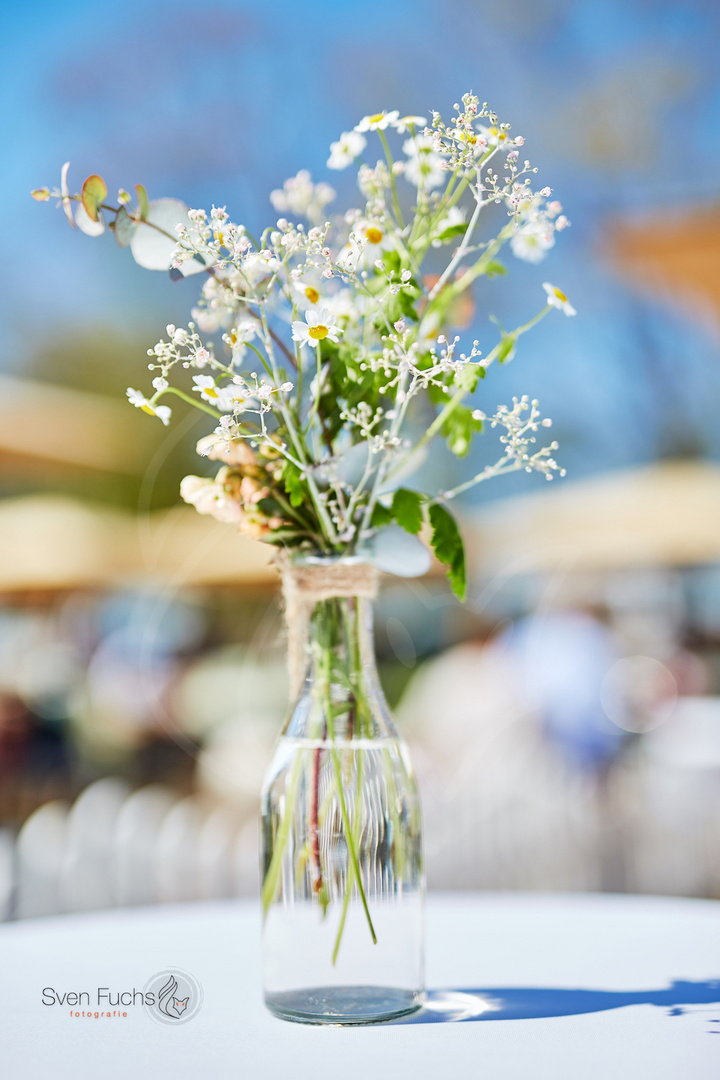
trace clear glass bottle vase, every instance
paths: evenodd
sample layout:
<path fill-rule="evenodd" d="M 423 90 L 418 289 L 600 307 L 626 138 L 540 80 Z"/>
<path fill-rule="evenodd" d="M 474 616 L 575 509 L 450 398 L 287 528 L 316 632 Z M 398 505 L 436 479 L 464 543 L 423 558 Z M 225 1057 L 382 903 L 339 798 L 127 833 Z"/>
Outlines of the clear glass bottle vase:
<path fill-rule="evenodd" d="M 385 1020 L 417 1010 L 424 999 L 423 944 L 424 875 L 419 797 L 406 748 L 394 728 L 376 673 L 370 599 L 339 594 L 316 602 L 310 613 L 304 684 L 283 729 L 262 791 L 263 977 L 266 1006 L 279 1017 L 311 1023 L 354 1024 Z"/>

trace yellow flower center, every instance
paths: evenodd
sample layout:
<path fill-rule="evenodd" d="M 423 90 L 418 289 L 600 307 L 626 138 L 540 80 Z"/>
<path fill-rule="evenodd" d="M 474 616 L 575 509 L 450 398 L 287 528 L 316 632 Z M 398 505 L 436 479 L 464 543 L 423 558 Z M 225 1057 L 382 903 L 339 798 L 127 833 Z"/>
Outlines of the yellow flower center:
<path fill-rule="evenodd" d="M 308 332 L 309 337 L 315 340 L 322 340 L 326 338 L 329 332 L 328 327 L 322 324 L 318 324 L 309 327 Z"/>
<path fill-rule="evenodd" d="M 567 302 L 567 297 L 559 288 L 555 287 L 553 289 L 554 293 L 558 299 L 562 302 Z"/>
<path fill-rule="evenodd" d="M 215 237 L 216 241 L 222 246 L 224 245 L 224 235 L 222 231 L 215 231 Z"/>
<path fill-rule="evenodd" d="M 312 304 L 316 304 L 320 297 L 318 290 L 311 286 L 307 286 L 305 290 L 305 294 L 307 298 Z"/>
<path fill-rule="evenodd" d="M 368 241 L 373 244 L 379 244 L 383 238 L 383 233 L 379 228 L 371 226 L 366 231 L 366 236 Z"/>
<path fill-rule="evenodd" d="M 499 133 L 499 129 L 495 127 L 491 126 L 488 130 L 489 130 L 489 133 L 493 136 L 497 136 Z"/>
<path fill-rule="evenodd" d="M 142 411 L 154 417 L 155 413 L 154 409 L 147 404 L 140 405 Z"/>
<path fill-rule="evenodd" d="M 238 338 L 237 331 L 233 328 L 230 333 L 230 340 L 232 345 L 236 345 Z"/>
<path fill-rule="evenodd" d="M 369 121 L 372 123 L 377 123 L 382 120 L 384 115 L 384 111 L 376 114 L 369 116 Z"/>
<path fill-rule="evenodd" d="M 205 388 L 204 392 L 206 396 L 212 398 L 216 398 L 219 396 L 215 387 Z"/>

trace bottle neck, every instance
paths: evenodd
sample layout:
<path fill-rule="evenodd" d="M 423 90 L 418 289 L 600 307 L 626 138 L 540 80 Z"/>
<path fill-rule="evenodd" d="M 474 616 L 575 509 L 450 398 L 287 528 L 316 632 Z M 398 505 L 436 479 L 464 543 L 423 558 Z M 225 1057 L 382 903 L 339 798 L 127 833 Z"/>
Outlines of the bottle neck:
<path fill-rule="evenodd" d="M 309 619 L 305 682 L 287 733 L 317 738 L 344 739 L 353 738 L 375 738 L 395 734 L 377 674 L 374 647 L 372 601 L 365 597 L 341 595 L 318 601 L 313 607 Z"/>

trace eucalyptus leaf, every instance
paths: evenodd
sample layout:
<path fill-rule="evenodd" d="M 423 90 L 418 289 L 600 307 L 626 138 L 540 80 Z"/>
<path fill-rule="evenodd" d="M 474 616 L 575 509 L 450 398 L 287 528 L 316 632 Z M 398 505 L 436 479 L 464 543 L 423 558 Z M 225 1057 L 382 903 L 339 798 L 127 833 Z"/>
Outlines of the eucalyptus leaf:
<path fill-rule="evenodd" d="M 67 178 L 70 165 L 69 160 L 63 164 L 61 172 L 61 185 L 62 203 L 63 211 L 72 228 L 76 228 L 75 220 L 73 215 L 72 202 L 69 196 L 69 190 L 67 182 Z"/>
<path fill-rule="evenodd" d="M 96 222 L 99 220 L 99 208 L 107 194 L 107 188 L 102 178 L 96 174 L 92 174 L 84 182 L 81 192 L 81 201 L 83 207 L 91 221 Z"/>
<path fill-rule="evenodd" d="M 138 222 L 129 246 L 134 259 L 141 266 L 147 269 L 166 271 L 170 269 L 177 236 L 176 226 L 180 224 L 191 227 L 187 206 L 180 200 L 164 198 L 149 203 L 147 216 L 147 220 Z M 207 267 L 192 258 L 183 264 L 181 271 L 184 277 L 201 272 Z"/>
<path fill-rule="evenodd" d="M 418 537 L 410 534 L 398 526 L 391 524 L 379 530 L 358 552 L 381 571 L 404 577 L 416 577 L 425 574 L 431 566 L 431 557 L 429 551 Z"/>
<path fill-rule="evenodd" d="M 369 443 L 365 440 L 350 447 L 345 451 L 332 459 L 317 466 L 312 472 L 322 484 L 327 484 L 337 481 L 355 487 L 359 484 L 365 470 L 368 461 Z"/>
<path fill-rule="evenodd" d="M 83 203 L 79 203 L 76 208 L 75 213 L 75 220 L 77 228 L 87 235 L 92 236 L 98 236 L 105 232 L 105 223 L 101 213 L 98 214 L 97 220 L 92 219 L 88 214 Z"/>
<path fill-rule="evenodd" d="M 412 477 L 427 459 L 429 452 L 427 445 L 413 450 L 407 456 L 400 460 L 394 468 L 390 469 L 385 480 L 380 485 L 377 492 L 381 495 L 391 494 L 406 480 Z"/>
<path fill-rule="evenodd" d="M 116 217 L 114 229 L 115 238 L 119 246 L 124 247 L 129 246 L 137 227 L 137 223 L 130 216 L 124 206 L 120 208 Z"/>
<path fill-rule="evenodd" d="M 147 193 L 145 187 L 141 184 L 136 184 L 135 186 L 138 202 L 139 217 L 143 220 L 147 220 L 149 209 L 149 203 Z"/>

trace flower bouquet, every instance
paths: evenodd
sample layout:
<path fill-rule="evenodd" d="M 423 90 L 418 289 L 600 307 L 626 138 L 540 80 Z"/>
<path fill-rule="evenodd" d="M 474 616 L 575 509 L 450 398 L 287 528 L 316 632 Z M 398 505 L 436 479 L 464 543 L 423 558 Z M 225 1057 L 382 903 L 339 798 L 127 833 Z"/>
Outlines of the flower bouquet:
<path fill-rule="evenodd" d="M 415 576 L 429 567 L 428 542 L 461 600 L 467 590 L 462 536 L 447 504 L 476 484 L 520 468 L 554 477 L 556 443 L 537 446 L 538 431 L 551 425 L 525 396 L 487 415 L 470 401 L 492 365 L 510 362 L 522 337 L 553 308 L 575 314 L 564 292 L 546 281 L 544 305 L 523 324 L 497 333 L 487 348 L 475 339 L 463 350 L 455 331 L 471 324 L 475 280 L 504 275 L 503 248 L 525 261 L 540 262 L 568 221 L 548 188 L 533 190 L 534 168 L 521 155 L 522 140 L 473 94 L 465 94 L 450 121 L 384 112 L 367 116 L 330 147 L 329 169 L 357 168 L 360 200 L 341 214 L 330 213 L 334 190 L 302 171 L 269 196 L 279 218 L 256 237 L 222 208 L 190 209 L 174 198 L 150 201 L 142 184 L 110 201 L 101 176 L 88 176 L 79 193 L 70 195 L 65 164 L 59 189 L 34 190 L 36 200 L 58 198 L 71 225 L 94 237 L 108 228 L 142 267 L 169 272 L 171 280 L 202 274 L 203 286 L 187 327 L 167 326 L 167 336 L 148 351 L 152 390 L 127 389 L 129 402 L 168 425 L 175 397 L 212 417 L 211 431 L 196 445 L 199 456 L 216 464 L 214 474 L 186 476 L 179 491 L 186 503 L 277 549 L 283 577 L 296 696 L 263 792 L 263 881 L 265 998 L 277 1015 L 314 1022 L 366 1022 L 410 1012 L 422 1002 L 422 918 L 423 874 L 419 802 L 406 751 L 392 725 L 374 667 L 370 613 L 378 570 Z M 501 431 L 497 461 L 455 488 L 432 492 L 411 484 L 435 438 L 461 458 L 485 426 Z"/>

